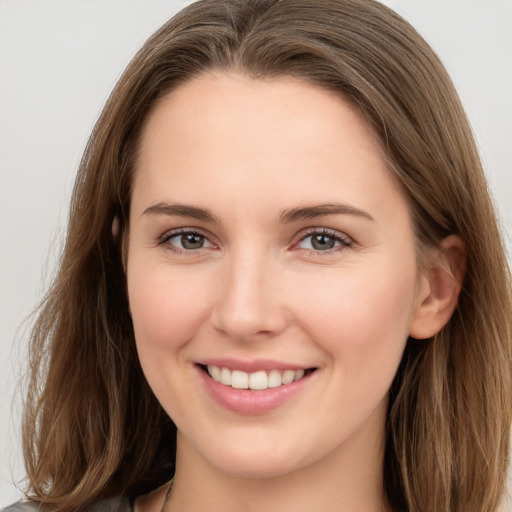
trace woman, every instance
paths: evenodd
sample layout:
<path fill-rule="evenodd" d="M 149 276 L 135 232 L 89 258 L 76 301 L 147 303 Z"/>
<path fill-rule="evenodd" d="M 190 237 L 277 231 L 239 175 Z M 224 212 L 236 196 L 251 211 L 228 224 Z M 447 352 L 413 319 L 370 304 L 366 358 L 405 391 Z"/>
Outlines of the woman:
<path fill-rule="evenodd" d="M 496 510 L 504 490 L 510 423 L 510 273 L 469 126 L 448 76 L 432 51 L 408 24 L 384 6 L 368 0 L 314 1 L 233 1 L 203 1 L 186 8 L 152 37 L 132 61 L 111 96 L 90 139 L 75 186 L 66 246 L 58 276 L 42 309 L 32 337 L 32 379 L 25 418 L 24 444 L 31 503 L 14 506 L 24 508 L 41 502 L 51 510 L 79 510 L 88 506 L 140 510 L 410 510 L 447 511 Z"/>

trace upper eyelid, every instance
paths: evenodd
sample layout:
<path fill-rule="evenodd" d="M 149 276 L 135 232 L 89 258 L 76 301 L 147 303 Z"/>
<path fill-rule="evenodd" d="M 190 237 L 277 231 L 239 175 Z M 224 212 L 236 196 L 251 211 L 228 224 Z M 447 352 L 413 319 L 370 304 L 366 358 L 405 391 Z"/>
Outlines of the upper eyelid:
<path fill-rule="evenodd" d="M 181 234 L 188 233 L 196 233 L 206 238 L 213 243 L 211 239 L 213 236 L 203 229 L 192 226 L 188 226 L 184 227 L 176 228 L 164 231 L 158 238 L 162 241 Z"/>
<path fill-rule="evenodd" d="M 157 240 L 157 247 L 162 247 L 166 251 L 170 252 L 176 255 L 186 255 L 191 256 L 201 254 L 202 252 L 217 248 L 218 244 L 214 241 L 212 241 L 211 237 L 201 229 L 187 226 L 187 227 L 176 228 L 165 231 Z M 201 236 L 208 241 L 209 246 L 195 249 L 189 249 L 176 247 L 169 241 L 173 238 L 184 234 L 196 234 Z"/>
<path fill-rule="evenodd" d="M 345 251 L 352 249 L 357 246 L 352 238 L 340 231 L 327 228 L 313 228 L 313 229 L 302 234 L 299 239 L 292 244 L 291 249 L 293 251 L 301 251 L 301 255 L 305 253 L 312 258 L 330 258 L 345 254 Z M 334 247 L 322 250 L 311 247 L 300 247 L 299 245 L 310 236 L 316 234 L 323 234 L 334 238 L 338 245 Z"/>
<path fill-rule="evenodd" d="M 315 234 L 324 234 L 332 236 L 347 244 L 354 244 L 354 239 L 345 233 L 335 229 L 322 226 L 316 226 L 314 227 L 306 228 L 301 230 L 293 236 L 291 246 L 294 247 L 306 238 Z M 159 243 L 164 243 L 174 236 L 177 236 L 184 233 L 196 233 L 204 237 L 212 244 L 216 246 L 219 244 L 215 237 L 206 230 L 193 226 L 184 226 L 167 230 L 160 236 L 158 238 Z"/>
<path fill-rule="evenodd" d="M 296 236 L 300 242 L 309 236 L 316 234 L 324 234 L 332 236 L 348 242 L 354 242 L 353 238 L 345 233 L 335 229 L 324 227 L 315 227 L 311 228 L 307 228 L 299 232 Z"/>

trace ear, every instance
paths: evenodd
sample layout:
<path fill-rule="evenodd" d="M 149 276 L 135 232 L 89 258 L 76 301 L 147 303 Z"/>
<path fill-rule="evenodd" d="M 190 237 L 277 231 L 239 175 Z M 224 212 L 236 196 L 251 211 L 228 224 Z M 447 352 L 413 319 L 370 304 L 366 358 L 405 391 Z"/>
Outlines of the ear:
<path fill-rule="evenodd" d="M 118 215 L 116 214 L 113 219 L 112 224 L 111 230 L 112 234 L 113 241 L 117 241 L 118 235 L 119 235 L 120 223 Z"/>
<path fill-rule="evenodd" d="M 451 235 L 440 242 L 440 248 L 433 250 L 427 257 L 428 265 L 420 277 L 418 292 L 411 322 L 409 328 L 409 334 L 412 338 L 421 339 L 430 338 L 439 332 L 448 322 L 456 308 L 466 269 L 466 250 L 464 242 L 457 235 Z"/>

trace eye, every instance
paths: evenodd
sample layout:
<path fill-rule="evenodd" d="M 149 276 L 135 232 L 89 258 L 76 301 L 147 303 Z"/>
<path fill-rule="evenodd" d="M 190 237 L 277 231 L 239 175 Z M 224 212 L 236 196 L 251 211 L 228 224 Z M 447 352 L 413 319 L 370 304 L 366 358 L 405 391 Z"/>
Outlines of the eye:
<path fill-rule="evenodd" d="M 337 232 L 325 229 L 311 232 L 302 237 L 300 241 L 297 245 L 298 248 L 324 252 L 343 247 L 347 247 L 351 245 L 351 240 Z"/>
<path fill-rule="evenodd" d="M 170 248 L 178 252 L 183 251 L 193 251 L 205 248 L 212 247 L 213 245 L 206 237 L 206 236 L 196 231 L 190 230 L 181 230 L 170 233 L 164 236 L 162 242 L 171 246 Z"/>

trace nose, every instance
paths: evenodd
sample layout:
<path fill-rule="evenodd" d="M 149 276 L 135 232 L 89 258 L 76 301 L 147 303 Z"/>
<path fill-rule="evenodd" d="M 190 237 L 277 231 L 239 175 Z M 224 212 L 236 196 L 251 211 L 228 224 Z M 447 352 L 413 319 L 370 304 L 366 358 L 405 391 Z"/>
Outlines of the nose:
<path fill-rule="evenodd" d="M 289 318 L 285 307 L 283 290 L 280 284 L 279 269 L 260 252 L 254 251 L 249 251 L 232 258 L 229 262 L 217 295 L 218 298 L 211 315 L 212 324 L 216 330 L 236 341 L 250 341 L 271 338 L 279 334 L 286 328 Z"/>

